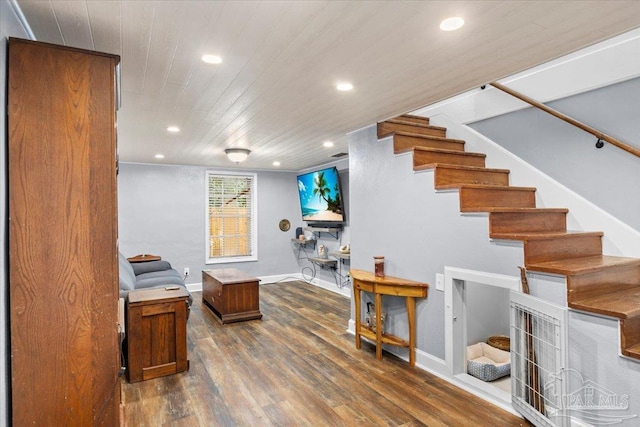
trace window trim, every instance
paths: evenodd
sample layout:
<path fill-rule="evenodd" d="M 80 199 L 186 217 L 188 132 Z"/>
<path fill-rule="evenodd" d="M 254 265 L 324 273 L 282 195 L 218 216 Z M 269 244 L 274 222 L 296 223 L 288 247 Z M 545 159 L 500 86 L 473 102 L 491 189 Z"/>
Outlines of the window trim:
<path fill-rule="evenodd" d="M 220 264 L 258 261 L 258 228 L 257 224 L 258 220 L 257 215 L 258 195 L 258 178 L 257 173 L 251 172 L 242 172 L 218 170 L 207 170 L 205 176 L 205 240 L 204 244 L 205 248 L 205 264 Z M 245 256 L 227 257 L 209 258 L 210 229 L 209 206 L 209 180 L 210 176 L 243 176 L 252 178 L 251 193 L 251 255 Z"/>

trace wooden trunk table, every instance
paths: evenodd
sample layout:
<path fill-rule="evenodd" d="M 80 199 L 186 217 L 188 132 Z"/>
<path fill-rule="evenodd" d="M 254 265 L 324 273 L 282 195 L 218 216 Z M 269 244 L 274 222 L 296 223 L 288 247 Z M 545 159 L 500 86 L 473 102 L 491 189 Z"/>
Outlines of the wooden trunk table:
<path fill-rule="evenodd" d="M 361 270 L 351 269 L 350 274 L 353 280 L 355 312 L 355 332 L 356 348 L 361 348 L 361 336 L 376 342 L 376 358 L 381 361 L 382 355 L 382 344 L 387 344 L 409 348 L 409 360 L 410 366 L 415 366 L 415 297 L 426 297 L 429 284 L 388 276 L 378 278 L 374 273 Z M 381 295 L 400 296 L 405 296 L 407 309 L 409 336 L 407 341 L 394 335 L 383 333 L 381 321 L 382 304 Z M 373 293 L 375 297 L 376 321 L 376 332 L 361 323 L 361 295 L 362 291 Z"/>
<path fill-rule="evenodd" d="M 176 289 L 155 288 L 132 291 L 128 294 L 126 328 L 128 375 L 130 383 L 173 374 L 188 370 L 186 325 L 189 294 L 184 288 Z"/>
<path fill-rule="evenodd" d="M 241 271 L 233 268 L 212 270 L 203 270 L 203 289 L 202 293 L 203 303 L 209 307 L 221 320 L 223 324 L 248 320 L 261 319 L 262 315 L 259 308 L 259 279 L 248 275 Z"/>

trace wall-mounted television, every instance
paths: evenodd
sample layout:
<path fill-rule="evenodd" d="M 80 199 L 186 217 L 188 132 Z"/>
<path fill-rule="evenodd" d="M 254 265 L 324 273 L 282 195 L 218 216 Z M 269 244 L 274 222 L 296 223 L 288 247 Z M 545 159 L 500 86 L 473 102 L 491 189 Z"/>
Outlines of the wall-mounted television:
<path fill-rule="evenodd" d="M 318 224 L 318 225 L 337 224 L 344 222 L 344 213 L 342 189 L 340 183 L 338 171 L 336 167 L 331 167 L 300 175 L 297 178 L 299 197 L 302 213 L 302 219 L 311 225 Z"/>

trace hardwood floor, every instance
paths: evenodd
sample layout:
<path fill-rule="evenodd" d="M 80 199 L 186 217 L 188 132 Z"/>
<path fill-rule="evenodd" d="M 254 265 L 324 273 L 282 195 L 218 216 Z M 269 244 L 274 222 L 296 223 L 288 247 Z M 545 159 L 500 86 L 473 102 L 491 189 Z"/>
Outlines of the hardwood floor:
<path fill-rule="evenodd" d="M 201 293 L 195 293 L 187 330 L 190 370 L 180 374 L 132 384 L 123 382 L 124 424 L 130 426 L 364 426 L 530 426 L 528 422 L 485 402 L 422 370 L 410 367 L 407 363 L 385 352 L 382 362 L 375 359 L 375 347 L 364 344 L 362 350 L 356 350 L 353 336 L 345 332 L 350 312 L 350 300 L 328 291 L 300 282 L 260 285 L 260 308 L 263 314 L 262 320 L 223 325 L 201 302 Z"/>

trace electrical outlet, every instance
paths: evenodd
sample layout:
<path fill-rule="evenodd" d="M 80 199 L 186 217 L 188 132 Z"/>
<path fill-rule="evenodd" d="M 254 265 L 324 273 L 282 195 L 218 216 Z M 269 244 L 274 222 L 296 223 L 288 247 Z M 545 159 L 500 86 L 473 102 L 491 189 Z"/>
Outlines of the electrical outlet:
<path fill-rule="evenodd" d="M 185 278 L 187 276 L 189 276 L 190 272 L 190 268 L 186 267 L 184 269 L 184 274 Z"/>
<path fill-rule="evenodd" d="M 444 275 L 442 274 L 436 274 L 436 290 L 444 291 Z"/>

